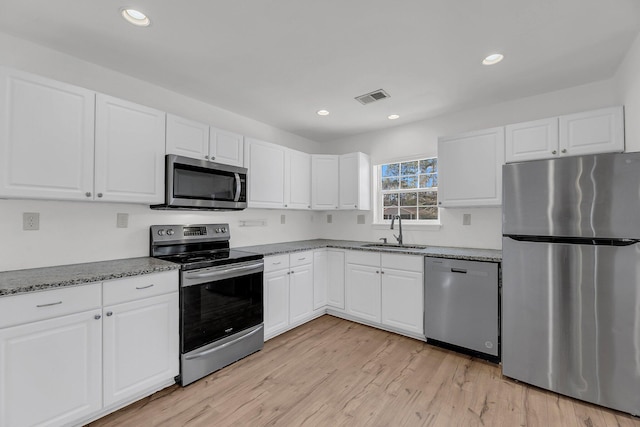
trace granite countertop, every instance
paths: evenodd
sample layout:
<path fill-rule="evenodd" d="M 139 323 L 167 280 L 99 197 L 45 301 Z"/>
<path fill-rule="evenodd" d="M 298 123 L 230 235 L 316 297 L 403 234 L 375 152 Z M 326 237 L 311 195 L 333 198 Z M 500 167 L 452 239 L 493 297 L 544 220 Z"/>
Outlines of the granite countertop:
<path fill-rule="evenodd" d="M 323 239 L 315 239 L 313 240 L 298 241 L 233 248 L 235 249 L 262 254 L 266 256 L 324 248 L 333 248 L 403 254 L 417 255 L 441 258 L 461 259 L 466 260 L 492 262 L 501 262 L 503 253 L 499 250 L 445 247 L 408 244 L 408 248 L 373 248 L 364 246 L 372 244 L 371 242 Z"/>
<path fill-rule="evenodd" d="M 171 270 L 179 269 L 180 265 L 150 257 L 126 259 L 49 267 L 0 272 L 0 297 L 69 286 L 74 286 L 94 282 Z"/>

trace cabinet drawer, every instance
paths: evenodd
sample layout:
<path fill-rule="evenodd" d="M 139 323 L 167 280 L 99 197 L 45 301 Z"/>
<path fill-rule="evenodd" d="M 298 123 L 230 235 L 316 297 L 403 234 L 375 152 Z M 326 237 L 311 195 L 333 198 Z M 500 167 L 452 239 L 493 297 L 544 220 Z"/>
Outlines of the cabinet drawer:
<path fill-rule="evenodd" d="M 388 268 L 406 271 L 423 272 L 424 258 L 423 256 L 412 255 L 386 254 L 382 254 L 382 259 L 381 264 L 383 268 Z"/>
<path fill-rule="evenodd" d="M 80 312 L 101 307 L 101 282 L 87 285 L 77 286 L 0 298 L 0 328 L 22 324 Z"/>
<path fill-rule="evenodd" d="M 347 251 L 346 260 L 347 263 L 366 265 L 380 267 L 380 253 L 375 252 L 355 251 Z"/>
<path fill-rule="evenodd" d="M 104 282 L 103 289 L 103 305 L 106 306 L 115 304 L 163 294 L 178 291 L 179 285 L 178 270 L 149 274 L 112 280 Z"/>
<path fill-rule="evenodd" d="M 285 254 L 281 255 L 269 256 L 264 258 L 264 271 L 265 273 L 282 269 L 289 268 L 289 254 Z"/>
<path fill-rule="evenodd" d="M 306 251 L 304 252 L 298 252 L 290 254 L 290 267 L 295 267 L 297 266 L 309 264 L 313 262 L 313 251 Z"/>

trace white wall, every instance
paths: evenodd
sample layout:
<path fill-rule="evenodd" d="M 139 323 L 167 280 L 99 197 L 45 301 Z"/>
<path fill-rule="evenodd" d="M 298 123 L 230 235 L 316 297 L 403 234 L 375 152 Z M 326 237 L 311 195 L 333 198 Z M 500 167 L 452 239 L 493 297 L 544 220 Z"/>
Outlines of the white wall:
<path fill-rule="evenodd" d="M 232 228 L 232 247 L 272 242 L 314 238 L 317 234 L 311 226 L 311 213 L 257 210 L 229 213 L 181 213 L 150 210 L 148 206 L 122 204 L 39 201 L 0 200 L 0 271 L 131 257 L 147 256 L 149 249 L 149 226 L 153 224 L 175 224 L 211 222 L 229 222 Z M 136 102 L 242 134 L 308 152 L 319 151 L 317 143 L 254 120 L 233 113 L 117 72 L 5 34 L 0 33 L 0 64 Z M 40 212 L 40 229 L 36 231 L 22 231 L 22 212 Z M 267 226 L 242 228 L 238 226 L 239 219 L 267 219 Z M 129 229 L 116 229 L 115 224 L 117 212 L 130 213 Z M 280 214 L 286 214 L 285 225 L 280 225 Z"/>
<path fill-rule="evenodd" d="M 627 151 L 640 151 L 640 49 L 640 36 L 639 34 L 618 70 L 615 77 L 616 87 L 616 94 L 620 104 L 625 105 L 625 142 Z"/>
<path fill-rule="evenodd" d="M 390 128 L 382 131 L 359 135 L 322 145 L 326 153 L 342 153 L 360 151 L 370 154 L 373 165 L 392 161 L 421 157 L 437 156 L 437 136 L 444 136 L 509 124 L 616 105 L 620 103 L 615 94 L 615 84 L 613 79 L 489 106 Z M 408 230 L 403 233 L 405 243 L 447 246 L 501 249 L 501 208 L 450 209 L 441 209 L 441 229 Z M 371 226 L 373 215 L 369 213 L 365 215 L 365 225 L 357 225 L 357 212 L 333 213 L 332 223 L 328 224 L 325 217 L 320 218 L 322 237 L 373 241 L 385 236 L 393 242 L 392 231 L 385 228 Z M 462 216 L 466 213 L 471 213 L 471 226 L 462 226 Z"/>

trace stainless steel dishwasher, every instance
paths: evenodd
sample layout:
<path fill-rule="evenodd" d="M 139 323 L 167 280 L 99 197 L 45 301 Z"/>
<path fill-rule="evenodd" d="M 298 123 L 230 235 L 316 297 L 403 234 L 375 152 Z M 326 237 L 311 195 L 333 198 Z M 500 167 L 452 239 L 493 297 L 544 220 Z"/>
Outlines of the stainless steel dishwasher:
<path fill-rule="evenodd" d="M 425 279 L 425 334 L 428 342 L 444 343 L 492 356 L 490 360 L 499 358 L 499 293 L 498 270 L 499 264 L 495 263 L 425 257 L 424 275 Z"/>

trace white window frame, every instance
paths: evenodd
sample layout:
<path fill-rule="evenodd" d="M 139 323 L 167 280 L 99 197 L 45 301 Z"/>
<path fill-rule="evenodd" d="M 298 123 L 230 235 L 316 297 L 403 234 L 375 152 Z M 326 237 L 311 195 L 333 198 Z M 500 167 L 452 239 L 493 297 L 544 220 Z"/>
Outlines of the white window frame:
<path fill-rule="evenodd" d="M 437 156 L 413 156 L 410 158 L 400 159 L 396 159 L 382 162 L 373 166 L 372 176 L 373 192 L 373 228 L 385 229 L 390 227 L 391 221 L 383 219 L 382 208 L 382 202 L 383 200 L 381 182 L 381 167 L 386 164 L 407 162 L 426 159 L 437 158 Z M 441 229 L 442 211 L 438 206 L 438 220 L 412 220 L 402 219 L 403 227 L 407 229 Z M 413 189 L 407 189 L 406 192 L 411 192 Z M 439 172 L 438 177 L 439 180 Z"/>

